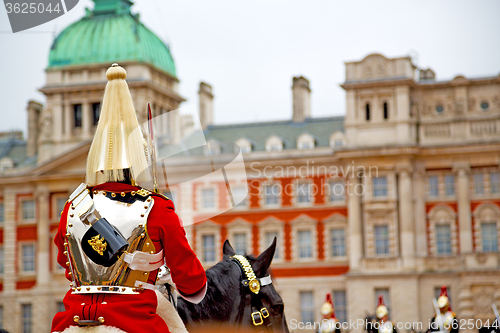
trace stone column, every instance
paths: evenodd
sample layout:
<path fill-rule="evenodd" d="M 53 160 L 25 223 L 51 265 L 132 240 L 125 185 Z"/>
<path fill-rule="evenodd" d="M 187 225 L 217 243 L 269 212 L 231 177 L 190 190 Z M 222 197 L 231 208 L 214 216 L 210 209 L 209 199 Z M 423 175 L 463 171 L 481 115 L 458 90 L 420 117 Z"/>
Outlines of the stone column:
<path fill-rule="evenodd" d="M 72 130 L 73 111 L 69 102 L 65 102 L 64 107 L 64 137 L 67 139 L 71 138 Z"/>
<path fill-rule="evenodd" d="M 93 125 L 93 120 L 92 111 L 90 105 L 90 103 L 86 102 L 82 104 L 82 138 L 85 139 L 90 139 L 92 138 L 91 129 Z"/>
<path fill-rule="evenodd" d="M 416 246 L 416 255 L 419 257 L 425 257 L 427 253 L 426 220 L 425 201 L 425 168 L 413 171 L 413 179 L 414 187 L 413 191 L 414 195 L 415 236 Z"/>
<path fill-rule="evenodd" d="M 36 272 L 36 292 L 33 293 L 33 318 L 36 325 L 45 331 L 50 330 L 51 318 L 51 303 L 52 299 L 49 291 L 50 277 L 50 257 L 49 253 L 50 241 L 50 226 L 49 203 L 50 197 L 48 189 L 40 185 L 36 190 L 36 201 L 38 210 L 37 225 L 37 249 Z"/>
<path fill-rule="evenodd" d="M 16 330 L 17 321 L 12 320 L 8 320 L 8 318 L 20 318 L 17 314 L 16 301 L 15 297 L 16 293 L 16 265 L 18 260 L 17 241 L 17 231 L 15 218 L 16 214 L 16 191 L 14 187 L 6 187 L 3 189 L 4 207 L 3 239 L 4 259 L 3 290 L 1 298 L 2 298 L 4 306 L 4 328 L 10 332 L 15 332 Z"/>
<path fill-rule="evenodd" d="M 363 256 L 363 245 L 362 220 L 361 195 L 355 193 L 362 193 L 360 179 L 356 177 L 353 177 L 348 180 L 348 214 L 349 236 L 349 262 L 350 270 L 359 270 L 361 265 L 360 261 Z"/>
<path fill-rule="evenodd" d="M 469 175 L 470 169 L 470 165 L 466 163 L 460 163 L 455 165 L 453 169 L 457 175 L 457 192 L 456 190 L 458 206 L 459 232 L 460 253 L 464 254 L 472 252 L 472 228 L 471 221 L 470 198 L 469 190 L 470 188 Z"/>
<path fill-rule="evenodd" d="M 44 188 L 37 188 L 36 195 L 38 212 L 37 239 L 38 244 L 37 251 L 36 273 L 37 279 L 37 285 L 47 285 L 50 280 L 50 274 L 49 267 L 50 263 L 49 250 L 50 242 L 49 199 L 49 191 Z"/>
<path fill-rule="evenodd" d="M 55 142 L 60 142 L 62 139 L 64 134 L 63 113 L 63 107 L 64 109 L 63 103 L 62 94 L 52 95 L 47 97 L 47 108 L 52 111 L 52 126 L 53 138 Z"/>
<path fill-rule="evenodd" d="M 413 204 L 412 200 L 413 186 L 410 172 L 411 170 L 405 167 L 398 171 L 399 179 L 398 183 L 399 205 L 399 214 L 401 238 L 401 242 L 400 246 L 402 259 L 404 268 L 413 268 L 415 264 L 415 230 L 413 220 Z"/>

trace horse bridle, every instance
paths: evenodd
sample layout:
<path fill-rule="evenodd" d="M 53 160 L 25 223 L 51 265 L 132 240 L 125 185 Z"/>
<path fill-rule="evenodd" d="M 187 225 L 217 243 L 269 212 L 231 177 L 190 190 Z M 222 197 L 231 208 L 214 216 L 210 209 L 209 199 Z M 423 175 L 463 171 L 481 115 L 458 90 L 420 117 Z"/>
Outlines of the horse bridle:
<path fill-rule="evenodd" d="M 242 272 L 242 279 L 241 283 L 244 290 L 248 289 L 250 291 L 251 299 L 251 316 L 254 327 L 255 326 L 265 325 L 263 326 L 270 329 L 271 323 L 269 319 L 270 315 L 269 310 L 263 306 L 259 293 L 261 287 L 272 284 L 272 280 L 269 275 L 258 279 L 250 263 L 244 256 L 236 254 L 229 258 L 234 262 L 235 262 Z M 244 302 L 241 302 L 238 316 L 241 317 L 244 310 Z"/>

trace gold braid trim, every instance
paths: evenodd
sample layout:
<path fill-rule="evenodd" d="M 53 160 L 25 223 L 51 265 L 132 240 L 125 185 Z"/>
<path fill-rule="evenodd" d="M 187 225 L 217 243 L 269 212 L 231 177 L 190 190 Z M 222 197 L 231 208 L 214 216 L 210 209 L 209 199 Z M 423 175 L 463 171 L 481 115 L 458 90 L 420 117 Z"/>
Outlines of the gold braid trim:
<path fill-rule="evenodd" d="M 258 294 L 260 290 L 260 283 L 256 276 L 256 275 L 251 266 L 249 262 L 244 256 L 240 255 L 235 255 L 230 258 L 233 258 L 239 262 L 243 269 L 248 280 L 248 284 L 250 291 L 256 294 Z"/>

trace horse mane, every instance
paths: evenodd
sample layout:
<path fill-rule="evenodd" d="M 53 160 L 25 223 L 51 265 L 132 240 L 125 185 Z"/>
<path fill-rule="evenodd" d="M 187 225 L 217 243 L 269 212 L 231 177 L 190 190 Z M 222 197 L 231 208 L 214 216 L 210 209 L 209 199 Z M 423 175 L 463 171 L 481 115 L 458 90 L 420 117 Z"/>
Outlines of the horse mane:
<path fill-rule="evenodd" d="M 213 266 L 206 271 L 207 283 L 207 291 L 203 301 L 198 304 L 192 304 L 179 297 L 178 300 L 178 310 L 181 317 L 185 323 L 195 321 L 213 319 L 215 318 L 221 321 L 227 320 L 220 314 L 230 314 L 233 306 L 232 302 L 233 298 L 227 295 L 228 291 L 235 290 L 235 285 L 239 285 L 239 277 L 231 273 L 236 267 L 229 258 L 224 257 L 222 261 Z M 236 278 L 231 279 L 232 275 Z"/>

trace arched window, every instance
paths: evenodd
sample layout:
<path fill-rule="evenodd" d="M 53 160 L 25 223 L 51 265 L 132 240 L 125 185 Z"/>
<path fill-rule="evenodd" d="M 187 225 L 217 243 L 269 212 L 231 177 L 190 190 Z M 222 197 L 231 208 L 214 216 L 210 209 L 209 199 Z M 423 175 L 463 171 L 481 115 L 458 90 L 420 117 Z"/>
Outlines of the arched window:
<path fill-rule="evenodd" d="M 388 111 L 388 106 L 387 102 L 384 102 L 383 107 L 383 114 L 384 120 L 387 120 L 389 116 Z"/>
<path fill-rule="evenodd" d="M 368 102 L 365 107 L 366 115 L 366 120 L 369 121 L 370 119 L 370 105 Z"/>

